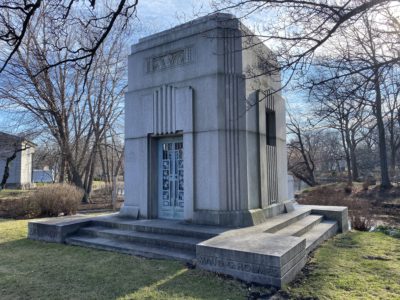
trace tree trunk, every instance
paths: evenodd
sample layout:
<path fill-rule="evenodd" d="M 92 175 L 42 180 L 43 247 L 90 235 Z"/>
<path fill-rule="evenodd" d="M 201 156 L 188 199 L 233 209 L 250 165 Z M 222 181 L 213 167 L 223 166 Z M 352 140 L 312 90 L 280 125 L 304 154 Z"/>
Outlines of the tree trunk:
<path fill-rule="evenodd" d="M 356 151 L 357 143 L 355 139 L 355 131 L 353 130 L 351 131 L 350 132 L 350 155 L 352 167 L 352 177 L 353 181 L 357 181 L 359 178 L 358 165 Z"/>
<path fill-rule="evenodd" d="M 342 127 L 341 134 L 343 147 L 345 154 L 347 170 L 347 176 L 348 184 L 351 185 L 352 185 L 352 172 L 351 161 L 350 157 L 348 144 L 349 142 L 348 134 Z"/>
<path fill-rule="evenodd" d="M 109 155 L 108 147 L 106 138 L 104 138 L 104 145 L 105 153 L 104 153 L 106 165 L 106 181 L 109 183 L 111 183 L 112 173 L 110 170 Z"/>
<path fill-rule="evenodd" d="M 375 69 L 374 83 L 374 87 L 376 95 L 375 100 L 375 114 L 377 121 L 379 148 L 380 165 L 381 179 L 381 189 L 388 189 L 392 186 L 390 180 L 388 170 L 387 152 L 386 148 L 385 129 L 382 114 L 382 99 L 379 81 L 379 73 L 377 69 Z"/>
<path fill-rule="evenodd" d="M 393 178 L 395 176 L 396 164 L 397 153 L 399 149 L 399 144 L 396 140 L 395 123 L 394 111 L 392 110 L 390 115 L 390 119 L 388 128 L 389 132 L 389 136 L 390 156 L 390 176 Z M 399 121 L 399 126 L 400 124 L 400 119 Z"/>
<path fill-rule="evenodd" d="M 115 171 L 113 175 L 112 188 L 112 204 L 114 212 L 116 210 L 117 194 L 117 180 L 120 169 L 122 165 L 123 157 L 123 153 L 122 153 L 117 163 L 117 166 Z"/>
<path fill-rule="evenodd" d="M 95 168 L 96 155 L 96 151 L 94 151 L 93 156 L 91 163 L 90 171 L 86 188 L 85 193 L 87 197 L 86 201 L 90 202 L 90 196 L 92 191 L 94 174 Z M 97 146 L 93 148 L 96 149 L 97 147 Z"/>
<path fill-rule="evenodd" d="M 102 171 L 102 178 L 105 182 L 107 180 L 106 175 L 107 177 L 106 172 L 106 170 L 105 161 L 103 153 L 102 146 L 100 146 L 102 145 L 98 146 L 99 157 L 100 159 Z"/>
<path fill-rule="evenodd" d="M 66 167 L 65 165 L 66 163 L 63 155 L 61 155 L 61 160 L 59 174 L 59 183 L 64 183 L 65 181 L 65 171 Z"/>
<path fill-rule="evenodd" d="M 357 181 L 359 179 L 358 166 L 357 160 L 355 152 L 355 149 L 352 147 L 351 146 L 350 153 L 351 160 L 352 172 L 352 179 L 353 181 Z"/>
<path fill-rule="evenodd" d="M 0 184 L 0 190 L 4 189 L 6 185 L 7 181 L 9 177 L 9 165 L 16 157 L 18 151 L 13 151 L 15 152 L 11 155 L 13 156 L 8 157 L 6 160 L 3 176 L 2 180 Z"/>

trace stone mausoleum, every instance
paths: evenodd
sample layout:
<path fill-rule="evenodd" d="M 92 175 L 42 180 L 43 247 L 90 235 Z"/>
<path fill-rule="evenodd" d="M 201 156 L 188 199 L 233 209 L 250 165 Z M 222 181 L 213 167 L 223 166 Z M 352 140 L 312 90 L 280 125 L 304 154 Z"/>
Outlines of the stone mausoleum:
<path fill-rule="evenodd" d="M 290 282 L 305 264 L 308 253 L 329 237 L 348 229 L 347 208 L 326 206 L 302 206 L 288 200 L 287 173 L 287 160 L 285 146 L 285 104 L 280 92 L 280 74 L 276 72 L 277 63 L 272 52 L 231 14 L 213 14 L 145 38 L 133 45 L 129 61 L 128 89 L 125 106 L 125 201 L 120 213 L 92 218 L 78 216 L 29 222 L 29 238 L 96 248 L 155 258 L 164 258 L 188 261 L 203 269 L 225 274 L 247 281 L 278 286 Z"/>
<path fill-rule="evenodd" d="M 284 212 L 284 204 L 287 199 L 287 163 L 285 139 L 285 104 L 280 92 L 280 73 L 273 76 L 264 75 L 268 67 L 276 64 L 269 49 L 249 32 L 239 21 L 230 15 L 221 14 L 206 18 L 202 18 L 175 28 L 142 39 L 133 46 L 129 61 L 129 78 L 126 96 L 125 167 L 126 196 L 122 215 L 146 218 L 176 219 L 201 224 L 245 226 L 257 224 L 269 217 Z"/>

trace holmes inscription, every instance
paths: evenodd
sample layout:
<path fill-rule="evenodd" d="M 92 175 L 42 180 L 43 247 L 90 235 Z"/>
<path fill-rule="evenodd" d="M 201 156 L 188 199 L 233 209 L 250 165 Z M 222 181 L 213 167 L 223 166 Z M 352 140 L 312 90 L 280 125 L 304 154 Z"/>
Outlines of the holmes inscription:
<path fill-rule="evenodd" d="M 264 265 L 241 262 L 210 256 L 200 255 L 202 256 L 198 256 L 198 263 L 204 266 L 207 266 L 221 268 L 225 268 L 245 272 L 251 273 L 271 276 L 275 276 L 279 272 L 276 268 L 264 266 Z"/>
<path fill-rule="evenodd" d="M 192 61 L 192 48 L 188 47 L 183 49 L 175 50 L 163 55 L 149 58 L 146 59 L 146 70 L 148 73 L 163 70 L 169 68 L 174 67 L 188 63 Z"/>

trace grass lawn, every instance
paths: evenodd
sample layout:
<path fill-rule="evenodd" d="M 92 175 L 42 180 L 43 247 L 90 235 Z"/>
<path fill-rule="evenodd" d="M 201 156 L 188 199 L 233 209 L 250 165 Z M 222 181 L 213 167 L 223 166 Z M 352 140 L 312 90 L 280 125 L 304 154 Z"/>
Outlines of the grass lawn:
<path fill-rule="evenodd" d="M 237 281 L 223 278 L 210 273 L 187 269 L 183 264 L 173 261 L 146 259 L 115 253 L 57 244 L 52 244 L 26 240 L 27 221 L 0 220 L 0 299 L 185 299 L 247 299 L 248 291 L 245 285 Z M 280 295 L 284 297 L 296 298 L 307 297 L 317 297 L 321 299 L 400 299 L 400 240 L 387 236 L 382 233 L 370 233 L 352 232 L 337 237 L 324 244 L 315 254 L 306 270 L 307 276 L 302 275 L 291 285 L 286 287 Z M 268 289 L 259 288 L 261 294 L 268 292 Z"/>
<path fill-rule="evenodd" d="M 33 241 L 26 239 L 27 229 L 27 221 L 3 220 L 0 223 L 0 300 L 11 299 L 244 299 L 247 293 L 246 287 L 233 280 L 225 280 L 212 274 L 188 269 L 181 263 L 174 261 L 145 259 L 132 256 L 71 246 Z"/>
<path fill-rule="evenodd" d="M 30 192 L 29 190 L 10 189 L 9 189 L 4 189 L 0 191 L 0 199 L 5 198 L 13 198 L 21 196 Z"/>
<path fill-rule="evenodd" d="M 297 280 L 284 289 L 292 298 L 313 297 L 320 299 L 400 299 L 400 240 L 380 233 L 359 232 L 355 231 L 337 236 L 321 246 L 310 260 L 303 273 Z"/>

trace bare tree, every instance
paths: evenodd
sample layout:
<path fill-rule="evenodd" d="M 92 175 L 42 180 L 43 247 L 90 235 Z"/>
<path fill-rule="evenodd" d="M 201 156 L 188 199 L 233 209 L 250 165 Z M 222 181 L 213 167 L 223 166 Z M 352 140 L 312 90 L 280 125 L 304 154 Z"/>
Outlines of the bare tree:
<path fill-rule="evenodd" d="M 352 89 L 362 89 L 375 117 L 379 141 L 381 188 L 387 188 L 391 186 L 388 170 L 388 165 L 383 107 L 382 86 L 382 79 L 389 70 L 399 66 L 400 58 L 399 52 L 400 44 L 400 34 L 399 9 L 400 1 L 392 0 L 318 1 L 284 0 L 262 0 L 258 1 L 234 0 L 215 0 L 217 11 L 233 11 L 238 13 L 241 18 L 248 18 L 253 15 L 258 15 L 258 31 L 257 35 L 261 43 L 267 43 L 274 51 L 279 64 L 270 64 L 265 68 L 260 68 L 260 72 L 249 72 L 248 76 L 253 77 L 261 76 L 267 73 L 271 75 L 278 71 L 283 71 L 288 82 L 294 79 L 307 88 L 312 88 L 330 81 L 356 75 L 362 80 Z M 314 71 L 313 65 L 321 65 L 333 70 L 328 76 L 321 78 L 316 77 L 314 81 L 308 82 L 306 74 Z"/>
<path fill-rule="evenodd" d="M 386 126 L 388 135 L 388 142 L 390 162 L 390 171 L 392 178 L 396 175 L 396 167 L 397 157 L 399 156 L 400 148 L 400 70 L 391 70 L 383 81 L 383 97 L 385 100 L 385 105 L 383 109 L 384 113 L 384 122 Z"/>
<path fill-rule="evenodd" d="M 289 135 L 293 136 L 293 138 L 288 144 L 288 169 L 292 172 L 294 176 L 308 184 L 310 186 L 314 186 L 318 184 L 315 177 L 316 164 L 315 163 L 317 146 L 314 138 L 318 138 L 318 134 L 312 130 L 306 129 L 306 123 L 309 127 L 309 120 L 299 120 L 293 117 L 295 116 L 289 114 L 289 121 L 287 125 Z"/>
<path fill-rule="evenodd" d="M 123 78 L 125 71 L 125 60 L 123 54 L 124 48 L 122 42 L 125 31 L 124 23 L 114 27 L 112 38 L 98 48 L 96 56 L 89 58 L 91 66 L 89 71 L 78 68 L 74 69 L 66 62 L 52 66 L 50 61 L 60 61 L 68 57 L 68 50 L 54 52 L 51 45 L 63 39 L 63 44 L 74 44 L 81 32 L 72 32 L 67 35 L 56 38 L 46 33 L 54 31 L 51 23 L 52 17 L 48 15 L 47 6 L 36 15 L 36 21 L 27 31 L 24 42 L 19 47 L 15 58 L 9 62 L 9 67 L 6 71 L 7 77 L 3 79 L 0 89 L 0 99 L 16 104 L 34 116 L 38 122 L 46 127 L 57 143 L 61 152 L 60 177 L 61 182 L 65 180 L 64 174 L 68 176 L 68 180 L 85 190 L 85 202 L 89 199 L 91 191 L 98 145 L 106 131 L 121 114 L 123 93 L 126 84 Z M 91 39 L 91 33 L 87 33 L 86 38 Z"/>
<path fill-rule="evenodd" d="M 33 157 L 33 170 L 38 169 L 42 170 L 48 168 L 51 173 L 51 180 L 54 182 L 58 181 L 60 175 L 59 171 L 60 165 L 61 153 L 57 143 L 55 142 L 53 137 L 45 132 L 44 132 L 37 138 L 37 146 L 35 149 L 35 154 Z"/>
<path fill-rule="evenodd" d="M 214 0 L 215 11 L 227 11 L 236 13 L 241 18 L 250 20 L 254 16 L 256 20 L 261 20 L 255 25 L 260 42 L 270 45 L 280 64 L 263 69 L 269 72 L 286 71 L 291 72 L 285 77 L 289 80 L 293 79 L 297 73 L 300 79 L 308 69 L 317 54 L 325 52 L 325 46 L 343 35 L 341 31 L 352 26 L 363 26 L 361 17 L 369 11 L 387 11 L 385 18 L 398 27 L 396 10 L 400 4 L 398 0 L 365 0 L 343 1 L 314 1 L 292 0 Z M 400 56 L 395 56 L 385 61 L 380 61 L 378 67 L 400 62 Z M 390 36 L 388 40 L 399 42 L 398 31 L 386 31 Z M 356 70 L 357 72 L 373 67 L 365 65 Z M 251 73 L 250 76 L 260 76 L 264 74 Z M 345 75 L 350 73 L 342 73 Z"/>
<path fill-rule="evenodd" d="M 53 52 L 61 52 L 65 54 L 52 61 L 48 61 L 40 69 L 34 70 L 38 73 L 61 64 L 70 63 L 75 66 L 86 70 L 90 69 L 95 55 L 112 31 L 113 26 L 120 23 L 126 24 L 136 11 L 137 0 L 100 1 L 92 0 L 51 0 L 11 1 L 5 0 L 0 3 L 0 49 L 2 49 L 0 57 L 0 74 L 4 71 L 7 65 L 26 41 L 28 34 L 35 26 L 35 17 L 45 10 L 48 16 L 48 23 L 53 29 L 45 34 L 54 42 L 47 45 L 48 49 Z M 59 37 L 65 37 L 73 31 L 83 33 L 90 33 L 90 37 L 84 34 L 85 39 L 78 39 L 72 44 Z"/>
<path fill-rule="evenodd" d="M 362 102 L 371 107 L 372 114 L 377 128 L 380 160 L 381 186 L 384 189 L 391 186 L 388 170 L 387 150 L 384 117 L 384 101 L 383 92 L 385 79 L 388 75 L 399 67 L 395 64 L 391 63 L 394 58 L 398 56 L 394 48 L 394 42 L 387 39 L 391 36 L 386 34 L 387 29 L 381 27 L 379 22 L 375 21 L 381 16 L 380 12 L 375 13 L 365 13 L 360 19 L 363 25 L 352 26 L 342 30 L 342 39 L 333 45 L 330 52 L 319 57 L 319 66 L 328 70 L 330 73 L 326 80 L 322 75 L 318 81 L 312 81 L 308 83 L 310 89 L 315 89 L 317 86 L 324 85 L 328 82 L 343 79 L 342 81 L 349 81 L 349 79 L 354 78 L 347 86 L 347 92 L 350 98 L 355 94 L 359 94 L 357 101 Z"/>
<path fill-rule="evenodd" d="M 337 130 L 340 134 L 341 145 L 345 154 L 348 176 L 348 181 L 350 185 L 353 180 L 358 180 L 359 175 L 356 151 L 358 144 L 362 141 L 372 128 L 368 126 L 373 121 L 371 117 L 371 112 L 368 105 L 364 101 L 364 91 L 357 88 L 359 83 L 359 76 L 353 75 L 345 77 L 331 80 L 313 87 L 310 94 L 310 99 L 314 105 L 314 113 L 321 121 L 321 125 Z M 324 76 L 324 72 L 318 72 L 317 68 L 314 76 L 320 78 Z"/>

